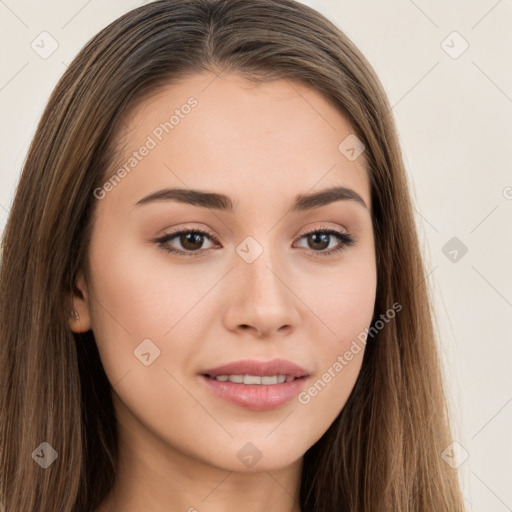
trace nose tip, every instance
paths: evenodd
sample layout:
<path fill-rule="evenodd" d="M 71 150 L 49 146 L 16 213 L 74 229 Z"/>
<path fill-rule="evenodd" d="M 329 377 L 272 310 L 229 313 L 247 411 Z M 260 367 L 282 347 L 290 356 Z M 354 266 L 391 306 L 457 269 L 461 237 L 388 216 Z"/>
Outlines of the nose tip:
<path fill-rule="evenodd" d="M 228 327 L 242 332 L 254 331 L 258 339 L 270 336 L 274 333 L 289 331 L 297 324 L 300 318 L 294 296 L 285 282 L 291 279 L 284 265 L 279 265 L 279 271 L 272 270 L 277 265 L 272 260 L 270 253 L 264 251 L 249 264 L 243 257 L 239 260 L 235 274 L 232 281 L 233 287 L 230 291 L 230 303 L 227 309 L 226 322 Z"/>

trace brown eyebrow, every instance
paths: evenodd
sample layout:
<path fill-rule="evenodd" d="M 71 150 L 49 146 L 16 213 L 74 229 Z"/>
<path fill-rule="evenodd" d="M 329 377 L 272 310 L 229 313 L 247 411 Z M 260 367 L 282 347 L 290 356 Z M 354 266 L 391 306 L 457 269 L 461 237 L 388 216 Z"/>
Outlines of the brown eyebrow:
<path fill-rule="evenodd" d="M 226 195 L 190 189 L 170 188 L 166 188 L 152 193 L 144 197 L 137 202 L 135 206 L 164 201 L 175 201 L 195 206 L 225 211 L 232 213 L 234 210 L 234 205 L 231 199 Z M 342 186 L 337 186 L 317 192 L 309 194 L 300 194 L 295 197 L 291 210 L 292 212 L 303 211 L 320 207 L 336 201 L 345 200 L 353 200 L 367 209 L 369 209 L 362 197 L 353 190 Z"/>

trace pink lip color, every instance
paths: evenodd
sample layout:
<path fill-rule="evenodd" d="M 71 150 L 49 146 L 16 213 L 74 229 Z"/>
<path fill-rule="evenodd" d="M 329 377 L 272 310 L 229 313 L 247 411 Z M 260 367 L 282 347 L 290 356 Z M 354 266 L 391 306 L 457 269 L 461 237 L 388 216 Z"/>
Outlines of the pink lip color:
<path fill-rule="evenodd" d="M 309 373 L 301 367 L 283 359 L 275 359 L 266 363 L 252 360 L 248 360 L 235 362 L 202 372 L 201 378 L 210 388 L 214 392 L 223 399 L 240 406 L 256 411 L 262 411 L 274 409 L 285 404 L 294 398 L 302 389 Z M 223 375 L 252 375 L 267 376 L 278 375 L 295 376 L 294 381 L 271 385 L 248 385 L 227 381 L 221 382 L 207 376 L 210 375 L 214 376 Z"/>

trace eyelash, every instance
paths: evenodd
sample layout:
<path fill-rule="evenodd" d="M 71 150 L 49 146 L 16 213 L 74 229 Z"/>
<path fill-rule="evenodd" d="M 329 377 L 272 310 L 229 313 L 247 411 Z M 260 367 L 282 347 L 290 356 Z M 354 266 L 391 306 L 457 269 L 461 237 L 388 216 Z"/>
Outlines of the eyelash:
<path fill-rule="evenodd" d="M 198 257 L 211 249 L 205 249 L 194 251 L 185 251 L 177 250 L 169 246 L 168 242 L 173 239 L 184 233 L 188 234 L 192 233 L 206 236 L 218 244 L 218 242 L 215 236 L 211 233 L 199 229 L 189 228 L 182 228 L 151 241 L 158 245 L 163 250 L 168 253 L 172 253 L 184 257 Z M 311 234 L 323 233 L 335 236 L 340 242 L 338 246 L 327 251 L 305 251 L 311 256 L 329 256 L 340 252 L 353 245 L 355 241 L 350 234 L 325 226 L 321 227 L 303 234 L 299 240 Z"/>

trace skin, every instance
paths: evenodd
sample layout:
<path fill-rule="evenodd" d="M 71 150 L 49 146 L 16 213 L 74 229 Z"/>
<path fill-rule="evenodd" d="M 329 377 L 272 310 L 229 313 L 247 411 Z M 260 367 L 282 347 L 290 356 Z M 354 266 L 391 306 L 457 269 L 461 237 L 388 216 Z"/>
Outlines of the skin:
<path fill-rule="evenodd" d="M 89 273 L 78 275 L 74 307 L 81 319 L 69 321 L 73 332 L 93 330 L 105 371 L 111 383 L 120 439 L 120 463 L 117 484 L 97 512 L 151 510 L 155 512 L 194 511 L 298 512 L 303 454 L 324 434 L 343 408 L 361 368 L 363 349 L 306 405 L 295 399 L 271 411 L 252 411 L 222 400 L 209 390 L 198 375 L 202 370 L 245 358 L 265 361 L 278 357 L 292 361 L 311 373 L 305 390 L 323 375 L 371 322 L 376 293 L 376 268 L 369 183 L 363 155 L 351 162 L 338 149 L 338 144 L 355 131 L 337 109 L 314 89 L 288 79 L 258 84 L 234 74 L 217 77 L 210 73 L 194 74 L 148 98 L 127 117 L 120 133 L 125 160 L 145 142 L 154 129 L 192 96 L 199 102 L 123 180 L 98 201 L 89 255 Z M 233 213 L 169 201 L 134 206 L 144 196 L 167 187 L 191 188 L 228 195 L 236 205 Z M 308 211 L 288 213 L 295 196 L 339 185 L 352 189 L 363 198 L 367 208 L 353 200 L 337 201 Z M 166 243 L 180 251 L 204 251 L 200 257 L 183 257 L 167 252 L 152 240 L 180 226 L 206 230 L 215 234 L 185 248 L 179 236 Z M 339 245 L 339 240 L 331 235 L 323 247 L 303 235 L 324 226 L 350 233 L 356 242 L 340 252 L 325 256 L 317 254 Z M 160 350 L 160 355 L 147 367 L 133 354 L 142 340 L 149 338 Z M 250 235 L 264 251 L 250 264 L 235 250 Z M 262 456 L 252 468 L 244 465 L 236 454 L 250 441 Z"/>

